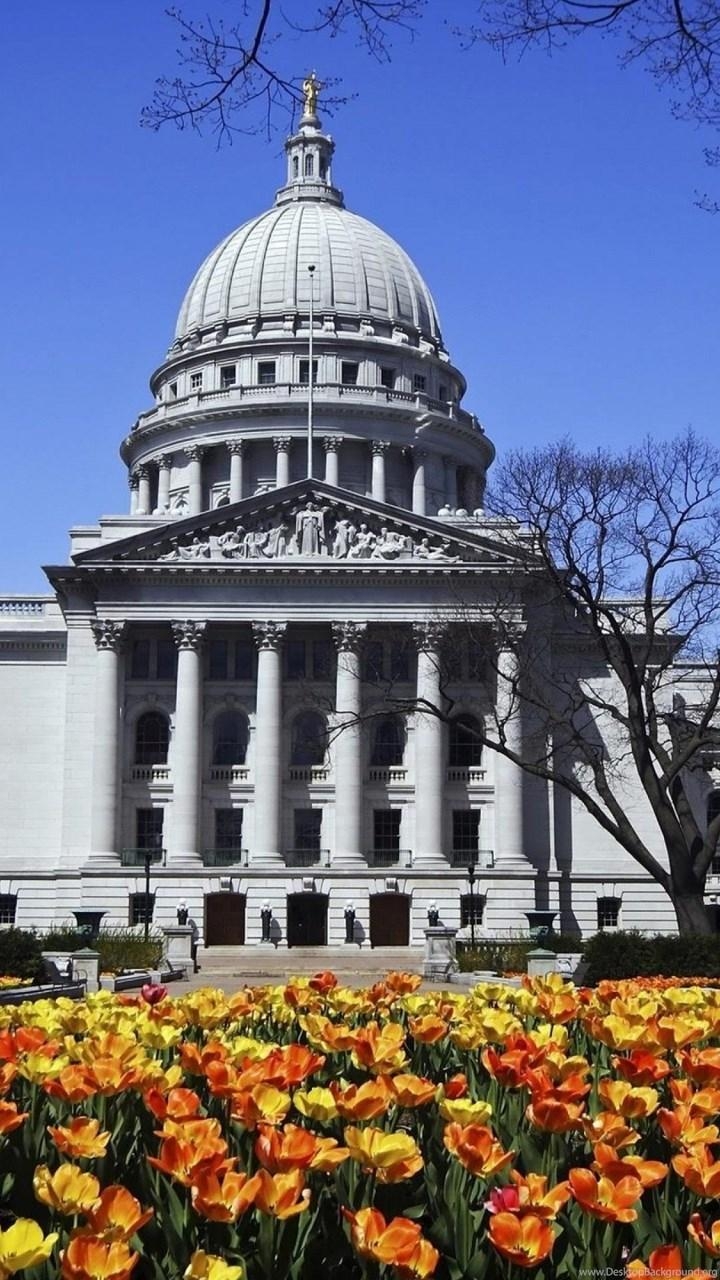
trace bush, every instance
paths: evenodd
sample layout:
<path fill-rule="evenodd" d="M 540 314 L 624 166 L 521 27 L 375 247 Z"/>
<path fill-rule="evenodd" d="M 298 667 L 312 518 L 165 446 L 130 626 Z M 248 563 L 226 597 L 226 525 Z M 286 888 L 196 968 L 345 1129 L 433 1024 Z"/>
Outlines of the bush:
<path fill-rule="evenodd" d="M 72 952 L 81 948 L 85 945 L 86 935 L 73 926 L 68 925 L 55 928 L 40 936 L 41 947 L 45 951 Z"/>
<path fill-rule="evenodd" d="M 477 941 L 474 950 L 466 943 L 459 943 L 457 949 L 458 966 L 461 972 L 470 972 L 478 970 L 487 970 L 499 973 L 508 972 L 525 972 L 527 968 L 527 954 L 539 946 L 556 953 L 569 952 L 581 952 L 582 942 L 579 935 L 553 934 L 539 942 L 525 936 L 501 939 L 481 939 Z"/>
<path fill-rule="evenodd" d="M 594 985 L 603 980 L 616 980 L 639 977 L 720 977 L 720 936 L 657 934 L 649 937 L 636 930 L 597 933 L 586 941 L 583 947 L 583 958 L 587 965 L 584 981 L 588 985 Z"/>
<path fill-rule="evenodd" d="M 41 968 L 41 943 L 33 931 L 12 927 L 0 930 L 0 974 L 27 979 L 35 979 L 39 975 Z"/>
<path fill-rule="evenodd" d="M 127 971 L 157 969 L 161 957 L 163 946 L 161 937 L 152 935 L 146 942 L 143 936 L 128 928 L 102 929 L 96 940 L 89 945 L 100 954 L 100 972 L 116 973 Z M 71 926 L 61 926 L 41 936 L 41 950 L 72 952 L 88 945 L 86 934 Z"/>

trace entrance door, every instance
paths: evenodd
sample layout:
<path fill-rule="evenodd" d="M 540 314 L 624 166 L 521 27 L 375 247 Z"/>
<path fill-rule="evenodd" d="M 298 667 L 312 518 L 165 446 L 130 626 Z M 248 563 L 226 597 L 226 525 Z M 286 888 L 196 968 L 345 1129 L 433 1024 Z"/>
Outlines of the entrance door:
<path fill-rule="evenodd" d="M 410 899 L 407 895 L 395 893 L 370 894 L 370 914 L 369 912 L 371 946 L 409 946 Z"/>
<path fill-rule="evenodd" d="M 205 945 L 242 945 L 245 941 L 245 917 L 246 895 L 228 892 L 205 894 Z"/>
<path fill-rule="evenodd" d="M 327 946 L 327 928 L 328 896 L 323 894 L 310 893 L 288 894 L 287 901 L 287 933 L 288 947 L 311 946 Z"/>

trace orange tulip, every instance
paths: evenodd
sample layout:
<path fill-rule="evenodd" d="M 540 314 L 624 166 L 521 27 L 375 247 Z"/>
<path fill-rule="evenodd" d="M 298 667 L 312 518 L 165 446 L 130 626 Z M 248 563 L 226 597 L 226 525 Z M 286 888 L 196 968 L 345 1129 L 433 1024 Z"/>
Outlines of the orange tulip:
<path fill-rule="evenodd" d="M 95 1236 L 78 1234 L 70 1239 L 62 1258 L 61 1276 L 63 1280 L 127 1280 L 139 1260 L 139 1254 L 132 1252 L 124 1241 L 109 1241 Z"/>
<path fill-rule="evenodd" d="M 422 980 L 421 976 L 417 974 L 413 974 L 402 971 L 390 971 L 385 978 L 385 984 L 390 991 L 397 995 L 408 995 L 414 993 L 420 985 Z"/>
<path fill-rule="evenodd" d="M 351 1240 L 356 1253 L 361 1257 L 380 1264 L 392 1266 L 401 1280 L 422 1280 L 434 1274 L 439 1258 L 437 1250 L 422 1237 L 420 1227 L 409 1219 L 397 1216 L 388 1223 L 378 1209 L 366 1208 L 354 1213 L 346 1209 L 341 1210 L 351 1228 Z"/>
<path fill-rule="evenodd" d="M 342 1163 L 350 1157 L 349 1148 L 340 1146 L 335 1139 L 328 1137 L 321 1137 L 316 1139 L 316 1151 L 310 1163 L 310 1168 L 315 1171 L 323 1173 L 332 1173 Z"/>
<path fill-rule="evenodd" d="M 699 1213 L 693 1213 L 689 1221 L 688 1228 L 688 1234 L 699 1246 L 705 1252 L 716 1258 L 720 1258 L 720 1221 L 716 1221 L 709 1225 L 709 1234 Z"/>
<path fill-rule="evenodd" d="M 411 1035 L 419 1043 L 435 1044 L 446 1037 L 448 1030 L 448 1024 L 443 1020 L 432 1015 L 426 1015 L 418 1018 L 410 1018 L 408 1023 Z"/>
<path fill-rule="evenodd" d="M 518 1194 L 518 1212 L 522 1214 L 529 1212 L 540 1218 L 547 1219 L 554 1218 L 565 1203 L 570 1199 L 571 1192 L 567 1180 L 547 1189 L 547 1177 L 531 1173 L 524 1176 L 512 1169 L 510 1175 Z"/>
<path fill-rule="evenodd" d="M 221 1061 L 227 1059 L 227 1050 L 225 1046 L 216 1041 L 212 1041 L 200 1047 L 191 1042 L 182 1042 L 178 1047 L 178 1054 L 181 1066 L 186 1073 L 196 1075 L 205 1075 L 210 1062 Z"/>
<path fill-rule="evenodd" d="M 44 1081 L 42 1087 L 48 1095 L 69 1103 L 76 1103 L 90 1097 L 95 1091 L 94 1084 L 89 1081 L 84 1065 L 78 1064 L 71 1064 L 61 1070 L 56 1077 Z"/>
<path fill-rule="evenodd" d="M 70 1120 L 69 1126 L 48 1127 L 48 1132 L 60 1152 L 73 1158 L 92 1158 L 105 1156 L 110 1136 L 110 1131 L 99 1132 L 99 1120 L 85 1117 L 75 1117 Z"/>
<path fill-rule="evenodd" d="M 550 1255 L 554 1246 L 555 1236 L 550 1224 L 534 1214 L 520 1216 L 510 1212 L 501 1212 L 491 1216 L 488 1228 L 488 1238 L 498 1253 L 512 1263 L 526 1269 L 534 1268 Z"/>
<path fill-rule="evenodd" d="M 669 1141 L 686 1149 L 714 1144 L 720 1139 L 720 1131 L 716 1125 L 706 1125 L 701 1115 L 692 1115 L 690 1105 L 680 1105 L 671 1110 L 660 1108 L 657 1113 L 658 1124 L 665 1136 Z"/>
<path fill-rule="evenodd" d="M 309 1167 L 317 1148 L 317 1139 L 312 1132 L 292 1124 L 286 1124 L 281 1132 L 269 1125 L 259 1125 L 255 1146 L 255 1153 L 261 1165 L 271 1173 L 285 1172 Z"/>
<path fill-rule="evenodd" d="M 629 1119 L 645 1118 L 655 1111 L 659 1102 L 659 1095 L 655 1089 L 646 1087 L 633 1087 L 629 1082 L 611 1079 L 606 1077 L 598 1082 L 598 1096 L 605 1107 L 618 1113 Z"/>
<path fill-rule="evenodd" d="M 390 1022 L 380 1025 L 376 1022 L 368 1022 L 366 1026 L 353 1033 L 350 1038 L 353 1060 L 358 1067 L 366 1069 L 374 1075 L 390 1075 L 403 1070 L 408 1061 L 404 1052 L 405 1032 L 399 1023 Z"/>
<path fill-rule="evenodd" d="M 351 1085 L 341 1090 L 333 1082 L 330 1086 L 338 1113 L 343 1119 L 362 1120 L 373 1119 L 385 1113 L 396 1099 L 389 1078 L 381 1077 L 368 1080 L 360 1086 Z"/>
<path fill-rule="evenodd" d="M 710 1086 L 720 1084 L 720 1048 L 714 1048 L 682 1050 L 678 1055 L 679 1064 L 684 1073 L 697 1084 Z"/>
<path fill-rule="evenodd" d="M 598 1179 L 589 1169 L 576 1168 L 570 1170 L 568 1179 L 574 1198 L 586 1212 L 604 1221 L 613 1222 L 629 1222 L 637 1220 L 637 1212 L 632 1206 L 640 1199 L 643 1190 L 641 1181 L 635 1176 L 626 1176 L 615 1182 L 610 1178 L 602 1176 Z"/>
<path fill-rule="evenodd" d="M 250 1131 L 254 1130 L 259 1123 L 278 1125 L 283 1122 L 291 1106 L 291 1096 L 270 1085 L 256 1085 L 255 1087 L 232 1095 L 231 1112 L 232 1119 L 237 1121 Z"/>
<path fill-rule="evenodd" d="M 409 1109 L 428 1104 L 434 1100 L 437 1089 L 433 1081 L 415 1075 L 402 1073 L 389 1078 L 388 1082 L 396 1103 L 400 1107 Z"/>
<path fill-rule="evenodd" d="M 567 1132 L 578 1128 L 583 1115 L 584 1103 L 571 1103 L 562 1101 L 546 1094 L 533 1095 L 533 1100 L 526 1110 L 526 1115 L 531 1124 L 535 1127 L 550 1132 Z"/>
<path fill-rule="evenodd" d="M 197 1093 L 193 1090 L 181 1087 L 171 1088 L 167 1094 L 156 1088 L 152 1087 L 144 1093 L 144 1100 L 146 1105 L 158 1119 L 163 1120 L 168 1117 L 178 1121 L 197 1116 L 200 1108 L 200 1099 Z"/>
<path fill-rule="evenodd" d="M 676 1104 L 688 1106 L 691 1116 L 714 1116 L 720 1113 L 720 1089 L 707 1087 L 695 1091 L 688 1080 L 673 1079 L 669 1081 L 670 1091 Z"/>
<path fill-rule="evenodd" d="M 250 1177 L 245 1173 L 229 1170 L 220 1178 L 214 1173 L 200 1172 L 191 1188 L 192 1203 L 196 1212 L 209 1220 L 221 1222 L 234 1222 L 254 1204 L 261 1185 L 258 1175 Z"/>
<path fill-rule="evenodd" d="M 586 1116 L 581 1118 L 581 1125 L 586 1137 L 591 1144 L 601 1141 L 618 1149 L 625 1146 L 633 1145 L 639 1141 L 640 1136 L 637 1131 L 627 1126 L 623 1118 L 618 1113 L 603 1111 L 592 1117 Z"/>
<path fill-rule="evenodd" d="M 445 1125 L 443 1137 L 445 1147 L 466 1168 L 476 1176 L 489 1177 L 511 1163 L 515 1153 L 505 1151 L 489 1128 L 476 1124 L 465 1126 L 455 1123 Z"/>
<path fill-rule="evenodd" d="M 650 1280 L 654 1277 L 682 1277 L 687 1280 L 691 1277 L 695 1280 L 713 1280 L 712 1273 L 696 1270 L 690 1271 L 686 1269 L 681 1249 L 675 1245 L 663 1245 L 652 1252 L 649 1257 L 648 1266 L 639 1260 L 634 1260 L 626 1265 L 627 1278 L 646 1277 Z"/>
<path fill-rule="evenodd" d="M 715 1161 L 708 1146 L 699 1146 L 692 1149 L 690 1154 L 682 1153 L 672 1159 L 673 1170 L 684 1180 L 686 1186 L 698 1196 L 715 1198 L 720 1196 L 720 1161 Z"/>
<path fill-rule="evenodd" d="M 33 1179 L 33 1186 L 36 1198 L 56 1212 L 72 1216 L 89 1213 L 99 1205 L 100 1184 L 94 1176 L 81 1170 L 78 1166 L 71 1164 L 62 1164 L 53 1174 L 46 1165 L 37 1166 Z"/>
<path fill-rule="evenodd" d="M 389 1133 L 370 1127 L 362 1130 L 352 1127 L 345 1130 L 344 1137 L 351 1157 L 359 1162 L 366 1171 L 374 1172 L 381 1183 L 393 1183 L 413 1176 L 423 1165 L 423 1158 L 413 1138 L 402 1132 Z"/>
<path fill-rule="evenodd" d="M 144 1211 L 140 1203 L 128 1189 L 120 1185 L 111 1185 L 101 1191 L 99 1203 L 95 1208 L 87 1212 L 88 1223 L 93 1234 L 106 1240 L 122 1240 L 127 1241 L 151 1219 L 155 1210 L 151 1208 Z"/>
<path fill-rule="evenodd" d="M 0 1096 L 5 1095 L 11 1087 L 17 1074 L 17 1066 L 12 1062 L 4 1062 L 0 1068 Z"/>
<path fill-rule="evenodd" d="M 595 1160 L 592 1167 L 595 1171 L 616 1182 L 626 1176 L 637 1177 L 645 1190 L 658 1185 L 663 1182 L 669 1173 L 669 1167 L 662 1162 L 646 1160 L 638 1156 L 628 1155 L 620 1157 L 614 1148 L 606 1144 L 598 1143 L 594 1150 Z"/>
<path fill-rule="evenodd" d="M 338 978 L 330 971 L 322 971 L 310 979 L 308 984 L 311 989 L 322 994 L 326 994 L 338 986 Z"/>
<path fill-rule="evenodd" d="M 23 1124 L 29 1113 L 19 1113 L 17 1104 L 13 1102 L 0 1101 L 0 1137 L 10 1133 L 18 1128 Z"/>
<path fill-rule="evenodd" d="M 302 1083 L 323 1066 L 326 1060 L 324 1055 L 315 1053 L 305 1045 L 293 1043 L 273 1052 L 257 1065 L 258 1081 L 284 1089 L 288 1089 Z"/>
<path fill-rule="evenodd" d="M 227 1144 L 223 1141 L 213 1141 L 208 1139 L 203 1142 L 169 1136 L 162 1141 L 158 1157 L 147 1157 L 148 1163 L 184 1186 L 191 1186 L 202 1173 L 219 1174 L 232 1168 L 235 1162 L 234 1158 L 227 1158 Z"/>
<path fill-rule="evenodd" d="M 303 1212 L 309 1208 L 311 1193 L 305 1186 L 302 1170 L 272 1175 L 262 1168 L 257 1175 L 259 1185 L 255 1195 L 255 1204 L 260 1211 L 279 1219 L 285 1219 Z"/>
<path fill-rule="evenodd" d="M 91 1088 L 93 1093 L 97 1093 L 103 1096 L 111 1096 L 121 1093 L 137 1084 L 140 1078 L 140 1068 L 135 1065 L 125 1065 L 121 1059 L 109 1057 L 95 1059 L 92 1063 L 85 1065 L 84 1069 L 86 1082 Z"/>
<path fill-rule="evenodd" d="M 613 1056 L 612 1065 L 619 1074 L 634 1087 L 651 1086 L 666 1077 L 671 1071 L 670 1065 L 662 1058 L 641 1049 L 635 1049 L 627 1057 Z"/>
<path fill-rule="evenodd" d="M 465 1073 L 458 1073 L 446 1080 L 442 1087 L 444 1096 L 449 1099 L 454 1100 L 467 1095 L 468 1089 L 468 1082 Z"/>

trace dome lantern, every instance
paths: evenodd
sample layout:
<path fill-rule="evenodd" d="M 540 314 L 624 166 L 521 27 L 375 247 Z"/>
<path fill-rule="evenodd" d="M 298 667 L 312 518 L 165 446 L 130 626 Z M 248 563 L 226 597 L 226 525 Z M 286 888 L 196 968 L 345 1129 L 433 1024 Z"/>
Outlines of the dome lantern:
<path fill-rule="evenodd" d="M 277 192 L 275 203 L 279 205 L 302 199 L 322 200 L 344 207 L 342 192 L 332 184 L 332 158 L 334 150 L 334 143 L 331 137 L 322 131 L 321 122 L 317 114 L 317 94 L 321 86 L 314 73 L 304 81 L 305 105 L 297 132 L 286 140 L 285 147 L 287 158 L 287 183 Z"/>

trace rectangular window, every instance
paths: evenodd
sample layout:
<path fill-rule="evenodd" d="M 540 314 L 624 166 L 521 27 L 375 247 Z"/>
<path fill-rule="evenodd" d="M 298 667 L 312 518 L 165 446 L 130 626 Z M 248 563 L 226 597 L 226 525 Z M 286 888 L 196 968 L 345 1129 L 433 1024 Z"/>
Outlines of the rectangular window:
<path fill-rule="evenodd" d="M 147 638 L 134 640 L 132 644 L 130 668 L 130 675 L 131 679 L 145 679 L 149 678 L 150 672 L 150 640 Z"/>
<path fill-rule="evenodd" d="M 374 842 L 374 851 L 390 851 L 399 853 L 400 847 L 400 837 L 401 809 L 381 809 L 374 811 L 373 818 Z"/>
<path fill-rule="evenodd" d="M 173 639 L 160 638 L 157 643 L 157 680 L 174 680 L 177 672 L 177 649 Z"/>
<path fill-rule="evenodd" d="M 410 657 L 407 644 L 403 641 L 393 641 L 390 646 L 390 680 L 398 682 L 407 682 L 410 678 Z"/>
<path fill-rule="evenodd" d="M 136 812 L 136 846 L 139 851 L 160 851 L 162 847 L 164 810 L 160 808 L 138 808 Z"/>
<path fill-rule="evenodd" d="M 438 398 L 442 401 L 447 401 L 448 398 L 447 387 L 445 384 L 440 384 L 438 391 Z"/>
<path fill-rule="evenodd" d="M 356 385 L 358 381 L 359 368 L 359 364 L 355 362 L 342 361 L 341 366 L 341 380 L 343 385 Z"/>
<path fill-rule="evenodd" d="M 243 809 L 215 809 L 215 849 L 225 851 L 240 853 L 242 848 Z"/>
<path fill-rule="evenodd" d="M 309 385 L 309 359 L 301 359 L 299 362 L 299 381 L 301 385 Z M 317 384 L 318 363 L 317 360 L 313 360 L 313 385 Z"/>
<path fill-rule="evenodd" d="M 326 680 L 332 677 L 334 665 L 334 650 L 331 642 L 325 639 L 312 641 L 312 675 L 314 680 Z"/>
<path fill-rule="evenodd" d="M 461 895 L 460 903 L 461 911 L 461 928 L 468 927 L 471 923 L 477 926 L 482 925 L 483 921 L 485 905 L 485 898 L 484 894 L 473 893 L 473 895 L 467 894 Z"/>
<path fill-rule="evenodd" d="M 477 642 L 469 641 L 467 648 L 467 667 L 468 679 L 472 681 L 480 681 L 485 680 L 487 672 L 486 660 Z"/>
<path fill-rule="evenodd" d="M 395 369 L 391 367 L 381 367 L 380 374 L 380 384 L 387 389 L 393 389 L 395 385 Z"/>
<path fill-rule="evenodd" d="M 155 894 L 146 895 L 143 891 L 143 893 L 134 893 L 129 895 L 129 925 L 134 926 L 145 925 L 146 923 L 151 924 L 153 919 Z"/>
<path fill-rule="evenodd" d="M 366 644 L 364 652 L 364 678 L 367 682 L 376 683 L 383 681 L 384 672 L 383 667 L 384 649 L 382 641 L 371 641 Z"/>
<path fill-rule="evenodd" d="M 221 366 L 220 373 L 221 388 L 230 388 L 236 384 L 237 374 L 236 365 Z"/>
<path fill-rule="evenodd" d="M 178 390 L 177 382 L 173 382 L 168 385 L 168 397 L 172 400 L 177 398 Z"/>
<path fill-rule="evenodd" d="M 598 897 L 597 902 L 597 926 L 599 930 L 614 929 L 618 927 L 620 914 L 621 899 L 616 897 Z"/>
<path fill-rule="evenodd" d="M 292 639 L 287 642 L 286 649 L 286 673 L 288 680 L 304 680 L 306 672 L 306 648 L 305 641 L 301 639 Z"/>
<path fill-rule="evenodd" d="M 17 895 L 11 894 L 0 894 L 0 925 L 14 925 L 16 917 Z"/>
<path fill-rule="evenodd" d="M 197 392 L 202 390 L 203 382 L 203 372 L 192 373 L 190 379 L 190 386 L 191 390 Z"/>
<path fill-rule="evenodd" d="M 210 680 L 223 680 L 227 678 L 228 668 L 228 640 L 220 637 L 211 640 L 208 650 L 208 676 Z"/>
<path fill-rule="evenodd" d="M 454 810 L 452 815 L 453 823 L 453 850 L 459 852 L 477 854 L 479 848 L 480 810 Z"/>
<path fill-rule="evenodd" d="M 416 374 L 413 377 L 413 390 L 416 392 L 424 392 L 426 388 L 426 379 L 424 375 Z"/>
<path fill-rule="evenodd" d="M 299 809 L 294 811 L 294 832 L 295 848 L 299 850 L 320 852 L 322 809 Z"/>
<path fill-rule="evenodd" d="M 260 361 L 258 364 L 258 383 L 261 385 L 271 385 L 276 383 L 276 361 Z"/>
<path fill-rule="evenodd" d="M 254 649 L 251 641 L 247 639 L 240 639 L 236 642 L 235 651 L 235 666 L 234 679 L 241 681 L 248 681 L 253 679 L 254 671 Z"/>

